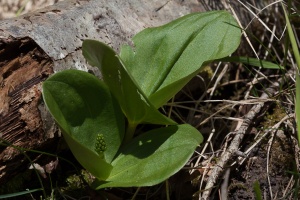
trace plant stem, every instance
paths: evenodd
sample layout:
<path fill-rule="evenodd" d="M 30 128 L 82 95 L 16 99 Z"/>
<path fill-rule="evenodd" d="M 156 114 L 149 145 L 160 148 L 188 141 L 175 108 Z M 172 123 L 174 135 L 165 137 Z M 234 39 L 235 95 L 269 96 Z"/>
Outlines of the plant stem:
<path fill-rule="evenodd" d="M 136 197 L 138 193 L 141 188 L 142 187 L 138 187 L 136 191 L 131 199 L 131 200 L 135 200 Z"/>
<path fill-rule="evenodd" d="M 283 8 L 286 20 L 286 24 L 288 33 L 292 48 L 293 52 L 298 68 L 298 74 L 300 70 L 300 65 L 299 67 L 300 61 L 300 56 L 295 36 L 291 25 L 290 22 L 288 14 L 286 10 L 283 5 Z"/>
<path fill-rule="evenodd" d="M 170 200 L 170 196 L 169 191 L 170 193 L 169 188 L 169 183 L 168 179 L 165 181 L 166 185 L 166 199 L 169 200 Z"/>
<path fill-rule="evenodd" d="M 43 193 L 43 194 L 46 200 L 47 196 L 46 194 L 45 187 L 43 185 L 43 180 L 42 182 L 41 176 L 38 172 L 38 171 L 35 166 L 32 160 L 31 159 L 26 153 L 23 149 L 24 148 L 21 148 L 12 144 L 11 143 L 4 140 L 0 138 L 0 145 L 3 146 L 1 145 L 5 146 L 3 145 L 8 146 L 10 146 L 16 149 L 26 157 L 30 163 L 30 164 L 33 168 L 35 172 L 42 189 Z"/>
<path fill-rule="evenodd" d="M 298 144 L 300 147 L 300 104 L 299 106 L 300 102 L 300 76 L 297 72 L 296 74 L 296 95 L 295 108 L 296 124 L 298 140 Z"/>
<path fill-rule="evenodd" d="M 126 132 L 124 140 L 124 144 L 125 144 L 132 140 L 134 134 L 137 126 L 137 124 L 129 122 L 128 121 L 128 126 Z"/>
<path fill-rule="evenodd" d="M 296 124 L 298 140 L 298 144 L 300 147 L 300 55 L 295 37 L 294 32 L 293 34 L 292 26 L 291 26 L 288 14 L 282 2 L 282 5 L 286 20 L 287 28 L 288 33 L 292 48 L 294 56 L 295 57 L 298 68 L 298 70 L 296 70 L 296 97 L 295 106 Z"/>

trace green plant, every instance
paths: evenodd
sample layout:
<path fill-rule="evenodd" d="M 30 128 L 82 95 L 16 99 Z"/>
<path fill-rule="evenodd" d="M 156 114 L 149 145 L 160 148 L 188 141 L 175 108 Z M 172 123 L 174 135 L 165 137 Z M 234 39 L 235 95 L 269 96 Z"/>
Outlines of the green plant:
<path fill-rule="evenodd" d="M 262 194 L 259 182 L 256 180 L 253 184 L 253 188 L 255 196 L 255 199 L 258 200 L 262 200 Z"/>
<path fill-rule="evenodd" d="M 20 15 L 24 10 L 26 6 L 30 0 L 26 0 L 23 5 L 19 8 L 16 14 L 16 17 L 20 16 Z"/>
<path fill-rule="evenodd" d="M 34 193 L 35 192 L 40 191 L 43 189 L 41 188 L 37 189 L 28 190 L 24 191 L 10 194 L 2 194 L 0 195 L 0 199 L 3 199 L 14 198 L 18 196 L 22 196 L 28 194 Z"/>
<path fill-rule="evenodd" d="M 56 189 L 57 185 L 53 187 L 50 173 L 46 172 L 49 179 L 49 183 L 51 192 L 51 194 L 47 194 L 47 182 L 43 181 L 42 178 L 41 172 L 30 157 L 33 155 L 31 154 L 45 155 L 50 157 L 59 159 L 61 163 L 62 161 L 66 163 L 74 170 L 78 177 L 80 177 L 82 182 L 83 179 L 86 180 L 78 170 L 76 166 L 69 160 L 59 156 L 58 155 L 36 150 L 24 148 L 14 145 L 8 141 L 4 139 L 0 138 L 0 147 L 11 147 L 23 154 L 24 156 L 30 164 L 31 168 L 36 175 L 38 183 L 34 179 L 28 183 L 30 176 L 31 172 L 27 171 L 18 173 L 18 176 L 13 177 L 6 183 L 1 185 L 0 190 L 0 199 L 4 199 L 13 198 L 13 197 L 27 195 L 38 192 L 40 193 L 40 199 L 53 199 L 54 193 Z M 40 189 L 31 189 L 31 187 L 35 185 L 40 183 Z M 24 196 L 23 199 L 27 197 Z M 28 155 L 29 152 L 31 155 Z M 23 197 L 18 197 L 21 198 Z"/>
<path fill-rule="evenodd" d="M 296 90 L 295 109 L 296 122 L 297 128 L 298 144 L 300 147 L 300 103 L 299 105 L 300 99 L 300 74 L 299 76 L 300 70 L 300 55 L 296 40 L 295 36 L 292 29 L 288 14 L 282 2 L 282 8 L 283 8 L 286 21 L 287 29 L 288 34 L 289 38 L 292 48 L 294 57 L 295 57 L 297 66 L 299 66 L 296 69 Z"/>
<path fill-rule="evenodd" d="M 193 153 L 195 149 L 203 139 L 198 130 L 187 124 L 179 125 L 171 119 L 160 113 L 158 109 L 170 99 L 201 70 L 201 66 L 216 59 L 220 59 L 233 53 L 240 43 L 240 31 L 235 20 L 227 11 L 213 11 L 213 12 L 189 14 L 161 27 L 145 29 L 133 38 L 134 48 L 127 45 L 122 47 L 119 56 L 108 45 L 92 40 L 84 40 L 82 47 L 83 54 L 90 65 L 98 67 L 103 77 L 103 81 L 88 73 L 76 70 L 66 70 L 55 74 L 46 80 L 43 85 L 43 98 L 50 112 L 62 130 L 65 139 L 77 160 L 97 178 L 93 185 L 98 189 L 106 187 L 150 186 L 165 180 L 183 167 Z M 153 129 L 145 133 L 139 133 L 135 128 L 140 124 L 155 124 L 163 126 L 157 129 Z"/>
<path fill-rule="evenodd" d="M 298 146 L 300 146 L 300 95 L 300 57 L 299 48 L 297 44 L 295 35 L 290 22 L 290 16 L 286 9 L 284 4 L 281 2 L 282 7 L 283 9 L 286 22 L 287 30 L 290 44 L 292 48 L 292 52 L 295 58 L 296 62 L 295 72 L 296 80 L 296 89 L 295 96 L 296 96 L 294 101 L 295 103 L 295 116 L 296 126 L 298 141 Z M 297 169 L 295 169 L 294 176 L 294 181 L 295 183 L 293 188 L 294 188 L 294 196 L 295 200 L 298 197 L 299 193 L 299 173 L 297 173 Z M 291 1 L 288 1 L 288 10 L 291 10 Z M 299 15 L 300 14 L 296 15 L 299 16 Z M 287 46 L 286 49 L 288 49 Z"/>

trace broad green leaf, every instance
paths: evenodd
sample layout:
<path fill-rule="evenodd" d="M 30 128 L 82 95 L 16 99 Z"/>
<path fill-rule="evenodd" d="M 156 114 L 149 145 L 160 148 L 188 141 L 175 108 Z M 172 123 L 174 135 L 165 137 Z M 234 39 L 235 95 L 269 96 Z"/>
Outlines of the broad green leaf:
<path fill-rule="evenodd" d="M 157 184 L 165 180 L 178 171 L 184 166 L 192 155 L 195 149 L 203 139 L 202 135 L 192 126 L 186 124 L 184 125 L 176 125 L 153 130 L 143 134 L 133 139 L 131 143 L 129 143 L 120 150 L 120 154 L 118 156 L 112 163 L 113 169 L 108 179 L 102 182 L 97 180 L 94 184 L 95 188 L 113 187 L 150 186 Z"/>
<path fill-rule="evenodd" d="M 125 126 L 124 117 L 117 103 L 114 99 L 106 86 L 96 77 L 86 72 L 75 70 L 66 70 L 55 74 L 46 80 L 43 84 L 43 98 L 50 112 L 62 130 L 64 137 L 76 159 L 88 170 L 94 175 L 100 179 L 106 179 L 111 171 L 112 167 L 109 163 L 113 160 L 120 146 L 124 136 Z M 96 139 L 99 134 L 103 134 L 107 148 L 104 152 L 98 154 L 95 148 Z"/>
<path fill-rule="evenodd" d="M 92 40 L 85 40 L 82 45 L 82 49 L 84 57 L 86 58 L 90 65 L 98 67 L 102 73 L 103 78 L 105 82 L 108 86 L 110 90 L 116 97 L 124 113 L 128 119 L 131 124 L 147 123 L 158 124 L 174 124 L 176 123 L 163 115 L 152 105 L 123 65 L 116 54 L 111 48 L 104 44 L 100 42 Z"/>
<path fill-rule="evenodd" d="M 262 60 L 260 60 L 256 58 L 242 57 L 238 56 L 235 56 L 231 57 L 227 57 L 220 59 L 220 61 L 229 62 L 237 62 L 246 64 L 258 67 L 260 67 L 268 69 L 284 69 L 284 67 L 274 63 Z"/>
<path fill-rule="evenodd" d="M 172 97 L 199 72 L 204 63 L 227 56 L 234 52 L 240 43 L 241 32 L 235 19 L 227 11 L 214 11 L 202 13 L 193 13 L 180 18 L 160 27 L 152 28 L 148 28 L 139 33 L 133 38 L 134 48 L 125 45 L 121 50 L 120 56 L 126 67 L 137 83 L 153 105 L 157 108 L 163 105 Z"/>

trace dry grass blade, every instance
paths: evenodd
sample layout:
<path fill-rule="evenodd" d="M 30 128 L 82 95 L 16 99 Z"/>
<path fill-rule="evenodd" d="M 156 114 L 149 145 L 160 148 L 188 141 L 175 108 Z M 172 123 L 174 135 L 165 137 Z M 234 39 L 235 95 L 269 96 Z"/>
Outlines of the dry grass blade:
<path fill-rule="evenodd" d="M 220 117 L 215 114 L 210 117 L 210 120 L 223 118 L 229 120 L 237 120 L 235 128 L 229 133 L 227 137 L 233 136 L 231 140 L 226 140 L 226 146 L 221 147 L 223 153 L 217 155 L 216 162 L 210 172 L 206 182 L 205 188 L 201 188 L 202 192 L 198 199 L 216 199 L 216 193 L 211 192 L 217 192 L 221 177 L 223 176 L 223 181 L 222 188 L 219 189 L 219 196 L 223 199 L 227 199 L 229 194 L 223 191 L 226 186 L 229 192 L 230 190 L 228 185 L 228 166 L 231 166 L 232 171 L 238 167 L 241 168 L 245 160 L 250 160 L 249 156 L 253 149 L 260 148 L 258 144 L 262 142 L 266 148 L 267 160 L 267 168 L 265 168 L 267 176 L 266 179 L 268 184 L 267 188 L 264 192 L 265 198 L 275 199 L 285 195 L 292 194 L 293 187 L 291 184 L 295 185 L 297 180 L 286 186 L 286 190 L 279 191 L 276 187 L 272 186 L 274 179 L 269 176 L 275 168 L 273 159 L 274 153 L 270 153 L 278 150 L 272 145 L 276 139 L 274 132 L 287 125 L 284 125 L 285 122 L 294 119 L 293 110 L 289 107 L 293 107 L 293 101 L 290 96 L 291 92 L 285 93 L 283 86 L 290 88 L 294 87 L 293 85 L 294 81 L 295 69 L 293 68 L 280 75 L 275 81 L 276 74 L 265 74 L 265 70 L 250 70 L 255 71 L 252 83 L 246 94 L 245 100 L 203 100 L 207 103 L 225 102 L 233 105 L 240 105 L 239 111 L 247 110 L 246 104 L 255 104 L 252 108 L 242 115 L 242 119 L 229 117 Z M 286 59 L 282 57 L 283 48 L 280 54 L 280 49 L 274 50 L 274 46 L 276 42 L 280 43 L 281 47 L 283 47 L 281 40 L 285 28 L 278 19 L 268 17 L 267 22 L 260 18 L 259 14 L 263 13 L 262 11 L 273 6 L 275 11 L 278 12 L 278 4 L 282 1 L 275 1 L 266 6 L 262 9 L 256 9 L 259 13 L 254 13 L 251 9 L 247 7 L 247 3 L 239 1 L 254 17 L 256 21 L 262 25 L 268 34 L 263 35 L 261 41 L 265 40 L 269 43 L 261 42 L 260 50 L 254 54 L 265 59 L 274 58 L 270 49 L 273 49 L 277 58 L 276 59 L 286 66 Z M 244 140 L 245 136 L 253 130 L 253 124 L 257 127 L 262 125 L 256 124 L 258 118 L 263 118 L 270 107 L 272 101 L 279 106 L 286 112 L 285 116 L 274 125 L 270 125 L 271 129 L 264 132 L 253 144 L 245 153 L 238 154 L 241 148 L 245 148 Z M 265 84 L 260 86 L 263 88 L 259 98 L 254 100 L 248 100 L 250 92 L 253 92 L 254 84 L 261 83 L 261 80 L 265 80 Z M 287 156 L 292 156 L 296 159 L 300 151 L 296 144 L 289 147 L 293 149 L 295 154 L 287 152 Z M 294 138 L 294 132 L 288 133 L 285 130 L 285 141 L 288 138 Z M 299 168 L 299 161 L 295 160 L 298 170 Z M 289 57 L 288 63 L 293 63 L 293 60 Z M 229 181 L 232 178 L 236 178 L 235 175 L 230 175 Z M 234 80 L 231 84 L 240 82 L 238 80 Z M 269 139 L 269 143 L 265 144 L 265 139 Z M 238 155 L 238 162 L 233 160 Z M 216 90 L 214 86 L 209 92 Z M 288 129 L 293 130 L 293 126 L 289 126 Z M 288 102 L 282 102 L 283 97 Z M 271 132 L 271 139 L 267 138 Z M 279 32 L 280 37 L 276 36 Z M 266 48 L 265 52 L 261 51 Z M 290 191 L 286 192 L 289 187 Z M 252 49 L 252 44 L 249 45 Z M 274 38 L 276 39 L 274 43 Z"/>
<path fill-rule="evenodd" d="M 261 102 L 251 108 L 251 109 L 243 118 L 243 122 L 237 126 L 234 132 L 234 137 L 231 142 L 229 147 L 226 150 L 220 157 L 220 158 L 212 172 L 212 174 L 208 179 L 206 186 L 201 198 L 204 199 L 209 199 L 209 197 L 211 190 L 214 186 L 229 160 L 233 157 L 238 150 L 242 140 L 247 132 L 248 132 L 251 126 L 251 124 L 258 115 L 262 115 L 265 113 L 262 113 L 265 106 L 268 106 L 263 102 Z M 279 87 L 287 81 L 290 76 L 288 74 L 283 78 L 279 79 L 278 81 L 273 83 L 272 87 L 267 88 L 267 94 L 266 92 L 261 95 L 260 99 L 264 100 L 269 98 L 270 96 L 274 96 L 280 88 Z M 239 108 L 242 109 L 243 105 Z"/>

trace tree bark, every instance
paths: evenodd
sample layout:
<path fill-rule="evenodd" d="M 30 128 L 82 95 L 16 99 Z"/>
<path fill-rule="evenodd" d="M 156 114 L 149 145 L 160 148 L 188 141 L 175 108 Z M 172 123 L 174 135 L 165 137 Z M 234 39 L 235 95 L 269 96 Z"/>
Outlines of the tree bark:
<path fill-rule="evenodd" d="M 189 13 L 228 8 L 226 1 L 217 1 L 205 0 L 201 1 L 193 0 L 186 1 L 180 0 L 132 0 L 128 1 L 116 0 L 68 0 L 19 17 L 0 21 L 0 140 L 0 185 L 4 183 L 17 173 L 29 167 L 29 162 L 25 155 L 14 146 L 32 150 L 38 150 L 55 153 L 58 146 L 58 140 L 61 136 L 59 130 L 44 105 L 41 96 L 41 86 L 43 81 L 53 73 L 66 69 L 73 68 L 91 72 L 100 77 L 100 72 L 95 68 L 90 67 L 83 58 L 81 50 L 82 41 L 87 38 L 100 40 L 118 51 L 122 44 L 129 43 L 133 35 L 145 28 L 164 24 Z M 27 153 L 34 162 L 38 162 L 39 155 Z"/>
<path fill-rule="evenodd" d="M 74 68 L 86 71 L 90 70 L 99 77 L 101 76 L 98 70 L 87 65 L 81 53 L 81 45 L 83 40 L 87 38 L 99 40 L 108 44 L 118 51 L 121 44 L 129 43 L 132 36 L 144 28 L 161 25 L 188 13 L 208 10 L 203 4 L 195 0 L 181 1 L 157 0 L 153 1 L 141 0 L 122 1 L 100 0 L 72 0 L 60 2 L 52 6 L 15 18 L 0 21 L 0 137 L 1 141 L 0 152 L 0 185 L 4 183 L 17 173 L 29 167 L 29 161 L 15 146 L 28 149 L 55 152 L 57 148 L 60 132 L 44 106 L 41 96 L 41 84 L 51 74 L 64 69 Z M 28 153 L 32 160 L 36 161 L 38 156 Z"/>

